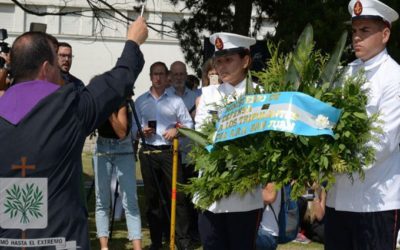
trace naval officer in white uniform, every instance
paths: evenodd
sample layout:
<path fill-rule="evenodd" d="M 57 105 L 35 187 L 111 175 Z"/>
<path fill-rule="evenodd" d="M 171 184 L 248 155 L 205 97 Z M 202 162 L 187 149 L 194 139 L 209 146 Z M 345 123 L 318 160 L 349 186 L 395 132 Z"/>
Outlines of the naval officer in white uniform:
<path fill-rule="evenodd" d="M 400 187 L 400 153 L 399 149 L 400 137 L 400 67 L 389 55 L 385 48 L 390 36 L 391 23 L 398 19 L 398 13 L 388 6 L 376 0 L 351 0 L 348 6 L 349 11 L 352 16 L 352 43 L 355 54 L 358 59 L 349 64 L 348 75 L 355 75 L 361 70 L 365 70 L 366 83 L 364 87 L 369 88 L 367 108 L 368 115 L 379 113 L 383 123 L 379 124 L 384 132 L 378 139 L 377 143 L 371 140 L 370 144 L 376 149 L 375 163 L 369 166 L 365 166 L 365 181 L 355 174 L 354 183 L 345 175 L 337 175 L 335 185 L 328 191 L 326 217 L 325 238 L 325 250 L 336 250 L 356 249 L 365 250 L 383 250 L 396 249 L 396 236 L 399 229 Z"/>
<path fill-rule="evenodd" d="M 262 211 L 263 205 L 261 191 L 261 186 L 242 196 L 238 194 L 234 194 L 223 198 L 215 202 L 205 211 L 199 215 L 199 230 L 202 244 L 204 250 L 248 250 L 255 249 L 255 242 L 258 226 Z M 255 43 L 255 39 L 230 33 L 215 33 L 210 38 L 211 43 L 215 45 L 215 50 L 214 59 L 215 67 L 223 83 L 219 85 L 213 85 L 203 88 L 202 92 L 196 112 L 195 121 L 195 128 L 200 131 L 204 123 L 211 118 L 212 114 L 219 112 L 224 99 L 230 99 L 245 94 L 246 78 L 251 62 L 250 52 L 249 47 Z"/>

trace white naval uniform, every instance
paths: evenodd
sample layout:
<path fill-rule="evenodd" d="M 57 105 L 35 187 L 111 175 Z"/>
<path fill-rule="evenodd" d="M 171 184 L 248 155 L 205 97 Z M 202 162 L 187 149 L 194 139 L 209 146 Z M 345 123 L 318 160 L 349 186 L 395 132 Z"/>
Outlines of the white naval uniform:
<path fill-rule="evenodd" d="M 349 64 L 348 75 L 354 75 L 363 67 L 367 81 L 363 87 L 369 88 L 368 101 L 366 108 L 368 115 L 380 112 L 379 118 L 384 123 L 380 125 L 384 133 L 379 136 L 379 143 L 369 142 L 376 150 L 376 162 L 370 166 L 365 166 L 365 179 L 363 182 L 356 173 L 354 175 L 354 184 L 345 174 L 336 176 L 336 182 L 332 188 L 328 190 L 327 201 L 327 206 L 340 211 L 359 212 L 373 212 L 400 209 L 400 152 L 399 148 L 400 138 L 400 67 L 388 54 L 386 49 L 379 54 L 364 63 L 359 59 Z"/>
<path fill-rule="evenodd" d="M 234 96 L 238 97 L 245 94 L 246 84 L 246 79 L 235 86 L 233 86 L 228 83 L 224 83 L 219 85 L 211 85 L 203 88 L 199 103 L 196 111 L 195 122 L 195 126 L 196 130 L 200 131 L 202 126 L 207 120 L 211 118 L 211 113 L 217 111 L 221 111 L 221 106 L 225 97 Z M 242 195 L 234 193 L 215 202 L 210 205 L 207 210 L 214 213 L 237 212 L 244 212 L 263 208 L 262 191 L 261 186 L 260 186 L 242 196 Z"/>

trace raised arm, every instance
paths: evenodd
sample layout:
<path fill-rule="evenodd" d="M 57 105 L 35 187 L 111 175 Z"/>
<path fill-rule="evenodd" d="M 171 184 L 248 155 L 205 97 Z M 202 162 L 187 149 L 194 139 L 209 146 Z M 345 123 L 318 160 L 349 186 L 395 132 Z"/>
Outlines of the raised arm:
<path fill-rule="evenodd" d="M 106 120 L 114 111 L 118 109 L 132 91 L 133 85 L 142 69 L 144 64 L 144 59 L 139 47 L 147 38 L 148 34 L 147 26 L 143 18 L 140 17 L 130 25 L 127 35 L 127 39 L 123 51 L 114 68 L 107 72 L 93 78 L 85 90 L 80 93 L 79 102 L 79 106 L 77 114 L 83 125 L 87 134 L 94 130 L 98 125 Z"/>

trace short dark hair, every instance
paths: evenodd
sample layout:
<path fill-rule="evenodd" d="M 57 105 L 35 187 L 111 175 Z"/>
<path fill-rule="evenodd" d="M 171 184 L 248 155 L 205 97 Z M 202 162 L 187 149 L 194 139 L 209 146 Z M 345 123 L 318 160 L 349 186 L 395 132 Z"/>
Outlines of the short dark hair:
<path fill-rule="evenodd" d="M 72 47 L 69 43 L 65 42 L 59 42 L 58 45 L 58 49 L 61 47 L 67 47 L 72 49 Z"/>
<path fill-rule="evenodd" d="M 37 75 L 42 64 L 47 61 L 52 65 L 56 65 L 55 51 L 57 48 L 58 43 L 56 38 L 48 34 L 41 32 L 27 32 L 17 37 L 12 46 L 10 54 L 11 68 L 11 73 L 14 78 L 14 83 L 25 81 L 33 80 Z"/>
<path fill-rule="evenodd" d="M 150 66 L 150 75 L 152 75 L 154 67 L 157 66 L 161 66 L 165 69 L 165 73 L 169 74 L 168 73 L 168 69 L 165 63 L 160 61 L 158 61 L 154 63 Z"/>
<path fill-rule="evenodd" d="M 354 20 L 360 20 L 365 19 L 374 21 L 379 27 L 382 31 L 384 28 L 388 28 L 391 29 L 391 23 L 385 20 L 381 17 L 380 16 L 368 15 L 364 15 L 360 16 L 357 16 L 352 18 L 352 22 Z"/>
<path fill-rule="evenodd" d="M 200 84 L 200 82 L 198 78 L 194 75 L 188 75 L 187 78 L 186 83 L 186 87 L 192 90 L 196 84 L 198 87 Z"/>

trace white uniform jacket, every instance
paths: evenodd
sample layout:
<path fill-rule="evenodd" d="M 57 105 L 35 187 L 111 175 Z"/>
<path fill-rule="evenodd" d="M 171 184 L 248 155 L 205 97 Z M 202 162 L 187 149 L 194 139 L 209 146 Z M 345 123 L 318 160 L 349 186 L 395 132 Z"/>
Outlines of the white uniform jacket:
<path fill-rule="evenodd" d="M 345 175 L 337 175 L 335 185 L 328 191 L 327 202 L 327 206 L 341 211 L 360 212 L 373 212 L 400 209 L 400 153 L 399 149 L 400 137 L 400 67 L 388 54 L 386 49 L 373 58 L 365 62 L 357 60 L 349 64 L 349 68 L 348 75 L 354 75 L 363 67 L 367 81 L 364 87 L 369 89 L 367 107 L 366 107 L 368 115 L 379 112 L 383 124 L 380 125 L 385 134 L 379 135 L 379 143 L 369 142 L 376 149 L 375 162 L 373 165 L 365 167 L 365 181 L 360 180 L 359 176 L 355 174 L 354 183 Z"/>
<path fill-rule="evenodd" d="M 231 96 L 239 96 L 245 94 L 246 80 L 244 80 L 234 87 L 228 83 L 224 83 L 220 85 L 211 85 L 202 89 L 202 92 L 196 112 L 195 123 L 196 130 L 200 131 L 202 126 L 207 120 L 211 118 L 211 114 L 215 112 L 221 111 L 222 100 Z M 208 209 L 210 211 L 214 213 L 235 212 L 239 212 L 255 210 L 263 207 L 263 204 L 261 191 L 261 187 L 258 187 L 242 196 L 239 194 L 232 194 L 213 203 Z"/>

